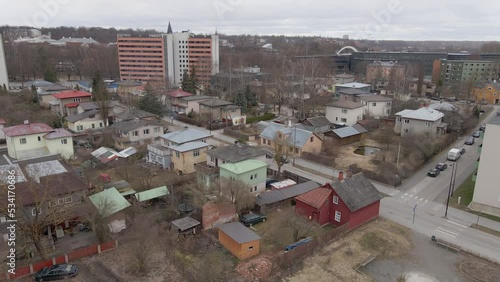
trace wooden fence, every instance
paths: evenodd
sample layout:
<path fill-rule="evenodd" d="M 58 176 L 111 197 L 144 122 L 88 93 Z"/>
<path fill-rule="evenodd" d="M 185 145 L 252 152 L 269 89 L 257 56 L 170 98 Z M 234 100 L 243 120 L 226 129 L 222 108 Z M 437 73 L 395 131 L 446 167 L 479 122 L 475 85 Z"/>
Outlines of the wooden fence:
<path fill-rule="evenodd" d="M 102 253 L 102 252 L 114 249 L 118 246 L 118 242 L 116 241 L 112 241 L 100 244 L 96 244 L 74 250 L 66 254 L 43 261 L 33 263 L 23 267 L 17 267 L 15 270 L 15 274 L 6 273 L 6 280 L 13 280 L 36 273 L 36 272 L 45 267 L 49 267 L 53 265 L 67 263 L 78 259 L 84 257 Z"/>

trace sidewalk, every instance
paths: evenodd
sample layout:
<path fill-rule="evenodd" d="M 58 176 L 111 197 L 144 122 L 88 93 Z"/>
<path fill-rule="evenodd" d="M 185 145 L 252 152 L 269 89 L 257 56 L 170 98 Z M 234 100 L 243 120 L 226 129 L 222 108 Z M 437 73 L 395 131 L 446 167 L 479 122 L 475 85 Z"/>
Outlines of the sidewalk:
<path fill-rule="evenodd" d="M 481 226 L 500 232 L 500 223 L 483 217 L 479 216 L 479 222 L 478 219 L 478 215 L 474 214 L 461 210 L 455 208 L 449 207 L 448 212 L 448 218 L 454 220 L 466 222 L 468 226 L 470 226 L 477 223 Z"/>

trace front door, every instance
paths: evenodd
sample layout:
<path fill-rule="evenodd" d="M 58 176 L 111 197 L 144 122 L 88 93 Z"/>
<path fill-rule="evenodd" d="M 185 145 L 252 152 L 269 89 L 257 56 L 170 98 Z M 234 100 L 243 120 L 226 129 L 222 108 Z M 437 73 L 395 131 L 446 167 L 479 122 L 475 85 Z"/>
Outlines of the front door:
<path fill-rule="evenodd" d="M 313 221 L 314 221 L 318 222 L 319 220 L 319 213 L 317 211 L 313 211 L 313 215 L 312 217 Z"/>

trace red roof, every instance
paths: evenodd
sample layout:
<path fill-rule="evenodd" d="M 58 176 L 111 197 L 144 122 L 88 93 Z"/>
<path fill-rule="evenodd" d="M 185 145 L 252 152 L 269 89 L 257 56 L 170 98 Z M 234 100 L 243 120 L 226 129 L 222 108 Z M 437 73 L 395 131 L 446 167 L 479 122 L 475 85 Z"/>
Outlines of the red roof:
<path fill-rule="evenodd" d="M 19 136 L 36 134 L 41 133 L 46 133 L 54 131 L 51 127 L 46 124 L 40 123 L 32 123 L 25 125 L 26 124 L 20 125 L 18 125 L 5 128 L 3 130 L 6 136 L 12 137 Z"/>
<path fill-rule="evenodd" d="M 54 94 L 52 96 L 58 99 L 67 99 L 72 98 L 87 97 L 91 97 L 92 95 L 91 93 L 83 91 L 75 90 L 68 90 L 70 91 L 65 91 Z"/>
<path fill-rule="evenodd" d="M 73 102 L 75 103 L 69 103 L 64 106 L 68 108 L 78 107 L 79 103 L 77 102 Z"/>
<path fill-rule="evenodd" d="M 331 193 L 332 193 L 332 189 L 324 188 L 317 188 L 315 189 L 310 191 L 295 198 L 297 200 L 305 203 L 315 208 L 319 209 L 324 203 L 324 202 L 328 200 Z"/>
<path fill-rule="evenodd" d="M 181 89 L 178 89 L 168 93 L 169 96 L 177 98 L 182 97 L 186 97 L 193 96 L 194 94 L 187 92 L 186 92 Z"/>

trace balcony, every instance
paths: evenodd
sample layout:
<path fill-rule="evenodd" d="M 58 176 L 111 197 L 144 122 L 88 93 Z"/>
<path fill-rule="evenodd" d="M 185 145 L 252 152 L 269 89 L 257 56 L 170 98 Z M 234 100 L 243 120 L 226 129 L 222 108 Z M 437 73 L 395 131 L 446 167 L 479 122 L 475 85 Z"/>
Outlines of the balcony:
<path fill-rule="evenodd" d="M 148 146 L 148 151 L 153 153 L 159 156 L 167 156 L 171 155 L 171 150 L 159 144 L 151 144 L 149 145 Z"/>

